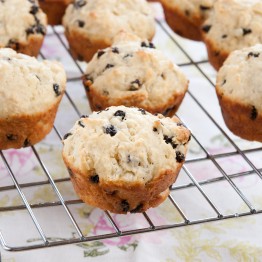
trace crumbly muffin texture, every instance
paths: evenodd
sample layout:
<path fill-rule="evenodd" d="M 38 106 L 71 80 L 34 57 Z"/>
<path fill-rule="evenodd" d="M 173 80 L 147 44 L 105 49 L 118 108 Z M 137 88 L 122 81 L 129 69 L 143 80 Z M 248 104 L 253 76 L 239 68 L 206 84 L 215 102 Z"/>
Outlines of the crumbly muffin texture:
<path fill-rule="evenodd" d="M 65 73 L 60 63 L 46 60 L 41 62 L 32 57 L 17 53 L 10 49 L 0 49 L 0 72 L 1 70 L 0 79 L 0 105 L 2 105 L 0 112 L 0 118 L 9 116 L 23 114 L 37 113 L 44 109 L 49 108 L 55 100 L 57 100 L 64 91 L 65 83 Z"/>
<path fill-rule="evenodd" d="M 153 113 L 162 113 L 169 109 L 174 107 L 178 108 L 187 90 L 188 85 L 188 81 L 182 71 L 153 46 L 154 45 L 146 40 L 143 41 L 137 38 L 131 38 L 123 36 L 116 39 L 115 44 L 108 48 L 98 51 L 88 65 L 84 78 L 84 82 L 92 110 L 104 109 L 109 106 L 116 105 L 120 105 L 141 107 Z"/>
<path fill-rule="evenodd" d="M 77 0 L 67 8 L 66 13 L 63 19 L 63 23 L 66 29 L 69 33 L 75 30 L 79 30 L 82 34 L 87 35 L 91 42 L 100 40 L 110 45 L 115 35 L 122 30 L 133 33 L 143 38 L 150 39 L 153 37 L 155 30 L 154 18 L 149 4 L 144 0 L 127 0 L 123 1 L 115 0 L 91 0 L 87 1 L 83 0 Z"/>
<path fill-rule="evenodd" d="M 160 202 L 167 198 L 169 186 L 174 182 L 181 167 L 185 159 L 187 148 L 187 144 L 190 138 L 190 131 L 182 125 L 177 118 L 165 118 L 161 115 L 156 116 L 149 113 L 142 109 L 121 106 L 117 107 L 111 107 L 99 112 L 95 112 L 88 117 L 84 117 L 77 121 L 70 133 L 66 134 L 64 139 L 63 158 L 71 174 L 71 178 L 77 193 L 86 202 L 92 205 L 118 213 L 125 213 L 129 211 L 137 212 L 141 212 L 155 205 L 151 203 L 162 194 L 166 195 Z"/>
<path fill-rule="evenodd" d="M 219 71 L 217 77 L 217 82 L 216 89 L 226 123 L 232 132 L 246 139 L 262 141 L 262 80 L 260 76 L 260 73 L 262 69 L 262 45 L 260 44 L 245 49 L 233 51 Z"/>
<path fill-rule="evenodd" d="M 38 5 L 38 2 L 33 0 L 10 0 L 6 1 L 0 1 L 0 47 L 9 47 L 19 51 L 19 44 L 25 44 L 29 41 L 29 37 L 33 35 L 37 35 L 41 36 L 45 35 L 46 31 L 46 26 L 47 22 L 46 20 L 46 16 L 41 10 Z"/>
<path fill-rule="evenodd" d="M 35 58 L 17 53 L 13 50 L 8 48 L 4 48 L 0 50 L 0 114 L 0 149 L 4 149 L 12 147 L 17 148 L 31 144 L 35 144 L 39 141 L 51 130 L 58 105 L 65 90 L 66 78 L 65 72 L 60 63 L 48 61 L 39 62 Z"/>
<path fill-rule="evenodd" d="M 216 68 L 219 68 L 230 52 L 246 47 L 252 46 L 261 42 L 262 24 L 262 3 L 258 0 L 248 0 L 244 1 L 240 0 L 218 0 L 214 5 L 213 11 L 205 22 L 202 28 L 204 35 L 204 39 L 210 50 L 210 56 L 217 57 L 222 56 L 221 60 L 222 60 Z"/>

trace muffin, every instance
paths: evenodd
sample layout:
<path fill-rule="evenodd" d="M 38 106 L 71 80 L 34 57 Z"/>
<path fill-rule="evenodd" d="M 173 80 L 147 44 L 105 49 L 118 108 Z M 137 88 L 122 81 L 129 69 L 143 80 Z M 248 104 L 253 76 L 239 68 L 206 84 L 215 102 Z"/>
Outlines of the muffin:
<path fill-rule="evenodd" d="M 94 112 L 88 117 L 83 117 L 77 121 L 71 131 L 64 136 L 63 158 L 69 172 L 75 191 L 84 202 L 93 206 L 116 213 L 142 212 L 163 202 L 169 194 L 169 186 L 174 183 L 185 159 L 190 132 L 177 118 L 165 118 L 161 115 L 154 116 L 142 109 L 120 106 L 118 107 L 111 107 L 99 112 Z"/>
<path fill-rule="evenodd" d="M 159 113 L 173 115 L 181 103 L 188 88 L 188 80 L 179 68 L 168 59 L 164 57 L 162 53 L 155 49 L 154 45 L 146 40 L 143 41 L 136 37 L 128 36 L 124 36 L 117 39 L 113 46 L 99 51 L 94 56 L 92 60 L 88 63 L 86 73 L 83 80 L 91 109 L 95 111 L 101 110 L 111 106 L 117 106 L 122 105 L 140 107 L 152 113 Z"/>
<path fill-rule="evenodd" d="M 262 142 L 262 80 L 260 74 L 262 67 L 262 45 L 259 44 L 252 47 L 246 48 L 232 52 L 219 71 L 217 77 L 216 90 L 225 122 L 228 127 L 233 133 L 242 138 L 249 140 L 253 140 Z"/>
<path fill-rule="evenodd" d="M 59 63 L 47 61 L 39 62 L 35 58 L 25 55 L 16 53 L 13 49 L 4 48 L 0 50 L 0 139 L 0 150 L 11 148 L 20 148 L 35 144 L 41 140 L 51 131 L 58 106 L 65 89 L 66 77 L 64 70 Z"/>
<path fill-rule="evenodd" d="M 159 0 L 162 4 L 164 11 L 167 24 L 171 27 L 172 30 L 183 37 L 188 38 L 192 40 L 200 41 L 202 40 L 201 27 L 203 23 L 209 14 L 212 9 L 213 5 L 216 0 L 186 0 L 182 1 L 176 0 Z"/>
<path fill-rule="evenodd" d="M 74 1 L 72 0 L 39 0 L 39 4 L 42 10 L 47 14 L 48 20 L 48 24 L 53 25 L 60 25 L 62 22 L 62 18 L 68 5 Z"/>
<path fill-rule="evenodd" d="M 232 51 L 255 45 L 261 43 L 262 25 L 262 2 L 258 0 L 250 0 L 246 1 L 236 0 L 219 0 L 214 4 L 214 8 L 209 18 L 202 27 L 203 37 L 207 47 L 210 62 L 217 70 L 222 66 L 224 61 Z"/>
<path fill-rule="evenodd" d="M 74 3 L 68 6 L 66 13 L 63 19 L 63 24 L 65 28 L 65 34 L 68 40 L 70 49 L 73 56 L 78 59 L 81 60 L 89 61 L 98 50 L 108 47 L 112 44 L 113 39 L 118 32 L 123 31 L 137 35 L 143 39 L 151 40 L 153 38 L 155 31 L 155 26 L 153 14 L 149 4 L 144 0 L 128 0 L 124 1 L 118 0 L 91 0 L 87 1 L 81 0 L 76 0 Z"/>
<path fill-rule="evenodd" d="M 38 2 L 33 0 L 30 1 L 26 0 L 10 0 L 6 1 L 0 1 L 0 47 L 6 47 L 11 48 L 17 51 L 17 52 L 26 54 L 32 56 L 37 56 L 42 45 L 44 37 L 46 33 L 46 29 L 47 21 L 46 16 L 41 10 L 38 5 Z"/>

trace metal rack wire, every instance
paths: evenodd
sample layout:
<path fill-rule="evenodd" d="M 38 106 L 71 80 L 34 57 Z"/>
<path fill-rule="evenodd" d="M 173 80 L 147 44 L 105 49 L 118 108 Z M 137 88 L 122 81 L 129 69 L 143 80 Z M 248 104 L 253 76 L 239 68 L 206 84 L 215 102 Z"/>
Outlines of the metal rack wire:
<path fill-rule="evenodd" d="M 35 145 L 31 147 L 33 153 L 46 178 L 44 181 L 28 182 L 19 182 L 19 181 L 13 168 L 6 158 L 5 153 L 0 151 L 0 156 L 12 181 L 13 185 L 4 186 L 0 186 L 0 193 L 7 193 L 12 190 L 16 190 L 22 200 L 21 205 L 10 205 L 0 207 L 0 215 L 13 211 L 20 212 L 24 211 L 28 212 L 38 233 L 39 238 L 37 243 L 24 245 L 14 245 L 6 241 L 6 235 L 2 234 L 1 230 L 5 225 L 0 225 L 0 241 L 3 248 L 9 251 L 18 251 L 55 246 L 119 237 L 173 228 L 186 226 L 254 214 L 262 213 L 262 208 L 255 205 L 239 186 L 236 179 L 242 177 L 257 176 L 262 180 L 262 169 L 257 167 L 248 156 L 250 154 L 262 153 L 262 147 L 260 143 L 254 147 L 242 149 L 228 133 L 225 129 L 212 115 L 192 90 L 189 90 L 187 95 L 195 104 L 204 115 L 208 122 L 212 124 L 225 139 L 230 146 L 232 150 L 224 152 L 212 153 L 200 140 L 197 134 L 192 133 L 194 142 L 202 153 L 200 156 L 195 156 L 187 159 L 182 171 L 184 176 L 188 179 L 186 182 L 176 183 L 172 186 L 170 195 L 168 200 L 174 211 L 180 215 L 180 221 L 166 224 L 156 224 L 151 216 L 150 212 L 143 213 L 143 218 L 146 223 L 143 227 L 124 230 L 119 227 L 116 220 L 108 211 L 104 211 L 105 216 L 111 225 L 113 232 L 107 233 L 97 233 L 91 236 L 86 236 L 83 232 L 75 216 L 70 207 L 82 203 L 80 199 L 65 199 L 62 192 L 59 189 L 58 183 L 65 183 L 70 181 L 70 177 L 55 179 L 51 176 L 52 170 L 48 170 L 47 163 L 42 159 Z M 42 208 L 51 208 L 53 207 L 61 207 L 70 222 L 75 234 L 70 237 L 51 241 L 44 229 L 40 221 L 35 214 L 36 210 Z M 208 192 L 208 185 L 217 185 L 222 182 L 227 184 L 235 193 L 240 198 L 240 202 L 245 206 L 244 211 L 239 211 L 233 207 L 229 211 L 222 210 L 213 199 L 212 193 Z M 195 61 L 181 44 L 176 39 L 163 20 L 157 20 L 156 22 L 159 28 L 185 56 L 189 62 L 179 64 L 181 68 L 194 67 L 208 83 L 214 87 L 212 80 L 208 74 L 203 70 L 202 65 L 209 64 L 207 60 Z M 196 190 L 208 207 L 209 212 L 200 218 L 195 218 L 189 215 L 183 204 L 176 196 L 179 192 L 183 192 L 184 196 L 190 192 L 190 188 Z M 55 193 L 58 201 L 49 201 L 36 203 L 32 203 L 28 200 L 24 191 L 29 188 L 36 188 L 45 185 L 50 185 Z M 246 170 L 234 172 L 227 172 L 222 164 L 220 160 L 225 158 L 230 159 L 230 157 L 240 157 L 243 164 L 244 161 L 248 167 Z M 208 163 L 220 174 L 204 179 L 198 179 L 195 172 L 191 170 L 191 165 Z M 62 47 L 68 52 L 66 41 L 54 26 L 51 33 L 58 39 Z M 81 116 L 81 111 L 72 97 L 67 92 L 65 95 L 77 115 Z M 58 140 L 63 136 L 57 126 L 53 127 Z M 83 71 L 78 61 L 72 60 L 82 76 Z M 68 79 L 68 82 L 81 81 L 81 77 L 73 77 Z M 179 116 L 185 124 L 189 124 L 184 118 L 183 112 Z M 46 57 L 41 53 L 42 58 Z M 212 172 L 212 170 L 206 172 Z"/>

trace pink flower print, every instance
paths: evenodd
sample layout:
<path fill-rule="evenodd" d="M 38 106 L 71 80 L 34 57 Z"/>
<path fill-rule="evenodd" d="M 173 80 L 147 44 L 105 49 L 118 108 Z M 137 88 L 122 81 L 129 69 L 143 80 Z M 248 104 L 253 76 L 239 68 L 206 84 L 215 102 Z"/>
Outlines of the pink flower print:
<path fill-rule="evenodd" d="M 6 159 L 15 176 L 18 177 L 22 177 L 29 174 L 32 169 L 36 166 L 36 161 L 33 157 L 33 153 L 31 149 L 32 148 L 26 148 L 24 149 L 18 150 L 12 149 L 4 151 L 3 152 Z M 9 173 L 3 161 L 1 161 L 0 164 L 0 168 L 1 176 L 0 178 L 2 183 L 9 178 Z"/>
<path fill-rule="evenodd" d="M 96 235 L 112 233 L 116 233 L 114 229 L 106 217 L 105 213 L 101 213 L 101 214 L 96 222 L 91 222 L 96 225 L 95 226 L 93 230 L 94 234 Z M 106 244 L 113 246 L 120 246 L 128 244 L 132 240 L 132 236 L 126 236 L 122 237 L 118 237 L 111 239 L 107 239 L 103 240 L 103 243 Z"/>

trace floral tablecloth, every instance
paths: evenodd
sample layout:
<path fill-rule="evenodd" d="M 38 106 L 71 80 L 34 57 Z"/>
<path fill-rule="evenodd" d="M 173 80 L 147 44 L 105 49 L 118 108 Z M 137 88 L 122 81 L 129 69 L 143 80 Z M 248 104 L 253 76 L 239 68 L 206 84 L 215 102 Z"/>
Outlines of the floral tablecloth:
<path fill-rule="evenodd" d="M 1 249 L 2 262 L 24 261 L 31 262 L 44 261 L 160 261 L 166 262 L 183 261 L 262 261 L 262 215 L 253 215 L 215 222 L 211 222 L 166 230 L 56 247 L 19 252 L 9 252 Z M 241 140 L 228 131 L 223 121 L 213 85 L 215 81 L 216 73 L 208 63 L 204 44 L 183 39 L 173 33 L 164 22 L 161 6 L 153 4 L 158 19 L 156 36 L 154 42 L 173 62 L 182 65 L 182 69 L 190 80 L 190 88 L 177 114 L 192 131 L 196 139 L 192 139 L 187 160 L 206 157 L 207 152 L 214 156 L 221 154 L 227 154 L 215 159 L 226 174 L 247 173 L 245 175 L 232 179 L 254 208 L 262 210 L 262 180 L 242 155 L 236 153 L 236 150 L 226 135 L 243 151 L 245 156 L 261 174 L 262 164 L 262 144 Z M 81 81 L 81 73 L 71 57 L 62 46 L 58 36 L 66 43 L 61 28 L 57 27 L 55 32 L 50 28 L 42 50 L 42 55 L 46 58 L 59 60 L 64 64 L 68 78 L 67 92 L 82 114 L 89 114 L 90 110 Z M 53 179 L 62 180 L 56 184 L 64 200 L 77 199 L 61 159 L 61 143 L 54 130 L 44 140 L 35 147 L 50 173 Z M 26 210 L 22 209 L 0 213 L 0 229 L 7 243 L 13 246 L 39 244 L 39 236 Z M 49 241 L 64 240 L 78 235 L 61 206 L 51 206 L 42 208 L 32 208 Z M 18 150 L 8 150 L 3 152 L 14 173 L 19 184 L 47 181 L 46 176 L 30 148 Z M 115 232 L 103 211 L 81 203 L 68 206 L 84 236 L 90 236 Z M 203 185 L 206 194 L 224 215 L 248 212 L 250 209 L 233 189 L 225 179 L 219 182 Z M 206 217 L 214 217 L 216 214 L 196 187 L 183 188 L 179 190 L 172 190 L 171 195 L 190 220 L 202 219 Z M 206 160 L 187 162 L 186 167 L 197 182 L 222 177 L 221 170 L 207 157 Z M 183 221 L 181 216 L 168 199 L 160 206 L 147 212 L 154 225 L 167 225 Z M 59 200 L 49 182 L 35 187 L 23 187 L 22 190 L 31 205 L 42 203 L 51 203 Z M 55 124 L 56 127 L 63 136 L 79 117 L 66 95 L 62 101 Z M 111 215 L 120 230 L 139 229 L 149 226 L 143 215 Z M 0 190 L 0 208 L 23 205 L 21 198 L 15 189 Z M 1 158 L 0 161 L 0 179 L 1 187 L 14 185 Z M 191 182 L 190 178 L 183 169 L 175 186 L 184 185 Z M 80 67 L 84 70 L 86 65 L 80 62 Z M 190 60 L 197 62 L 197 68 Z M 225 129 L 225 135 L 219 128 Z"/>

